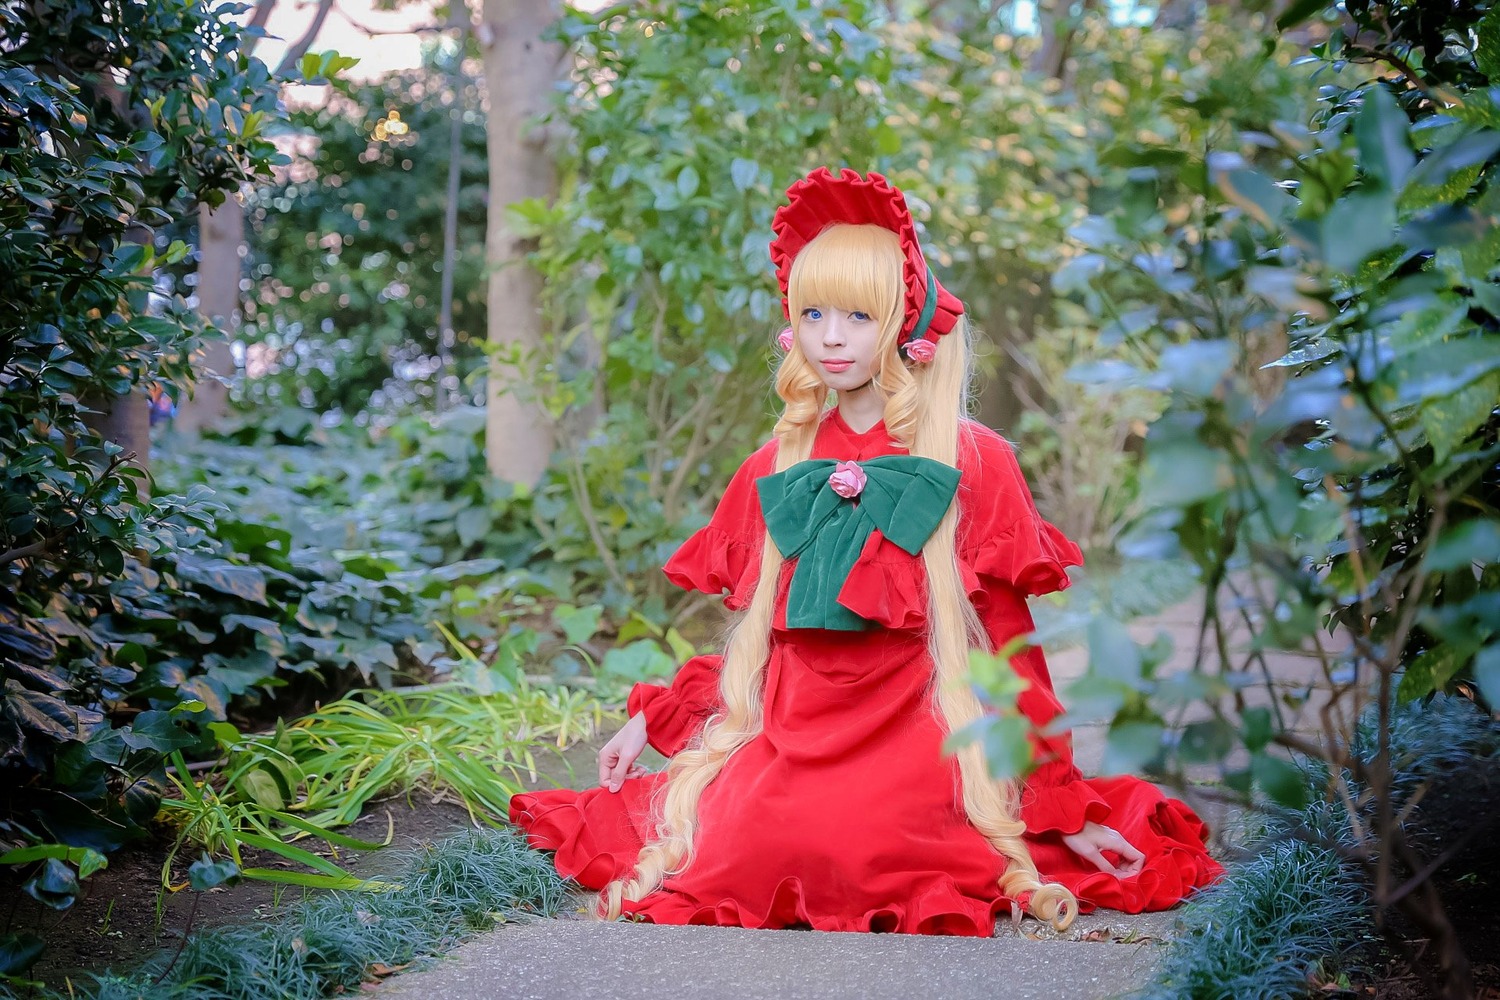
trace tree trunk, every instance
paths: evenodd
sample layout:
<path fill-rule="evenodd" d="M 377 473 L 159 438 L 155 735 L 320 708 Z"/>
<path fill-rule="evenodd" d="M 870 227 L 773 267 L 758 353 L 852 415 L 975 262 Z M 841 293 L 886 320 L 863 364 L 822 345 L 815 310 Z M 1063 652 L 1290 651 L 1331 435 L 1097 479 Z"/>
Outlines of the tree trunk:
<path fill-rule="evenodd" d="M 489 109 L 489 201 L 486 246 L 488 284 L 488 341 L 496 350 L 489 367 L 486 454 L 490 473 L 507 482 L 535 485 L 546 470 L 553 447 L 555 428 L 531 390 L 525 374 L 542 342 L 539 277 L 523 258 L 531 247 L 507 226 L 505 206 L 522 199 L 554 197 L 556 186 L 554 161 L 543 131 L 532 120 L 547 109 L 565 51 L 559 44 L 542 40 L 542 30 L 559 16 L 559 0 L 484 0 L 480 41 L 483 49 Z"/>
<path fill-rule="evenodd" d="M 199 263 L 196 289 L 200 315 L 218 327 L 225 335 L 208 340 L 196 360 L 200 367 L 192 398 L 179 403 L 174 429 L 196 435 L 220 422 L 228 412 L 228 387 L 218 379 L 231 377 L 235 369 L 230 343 L 238 323 L 241 269 L 240 248 L 244 238 L 243 206 L 232 194 L 216 211 L 203 204 L 199 206 Z"/>

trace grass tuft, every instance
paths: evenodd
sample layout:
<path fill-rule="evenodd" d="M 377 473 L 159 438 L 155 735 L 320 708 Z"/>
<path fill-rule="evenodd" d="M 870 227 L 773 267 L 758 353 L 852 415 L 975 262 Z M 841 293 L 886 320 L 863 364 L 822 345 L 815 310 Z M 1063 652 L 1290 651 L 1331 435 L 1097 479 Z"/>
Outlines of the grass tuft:
<path fill-rule="evenodd" d="M 1353 826 L 1343 804 L 1325 799 L 1327 768 L 1311 762 L 1304 767 L 1311 803 L 1301 811 L 1273 810 L 1265 815 L 1248 860 L 1229 866 L 1225 878 L 1196 897 L 1180 911 L 1185 932 L 1168 946 L 1151 984 L 1135 995 L 1146 998 L 1187 997 L 1282 998 L 1308 996 L 1319 978 L 1326 980 L 1353 963 L 1356 947 L 1374 934 L 1369 888 L 1355 868 L 1341 859 L 1338 848 L 1354 844 Z M 1470 701 L 1441 694 L 1432 700 L 1394 707 L 1391 715 L 1390 744 L 1396 810 L 1429 778 L 1465 760 L 1494 753 L 1500 746 L 1500 728 Z M 1373 759 L 1377 750 L 1376 717 L 1372 708 L 1361 717 L 1351 751 L 1363 760 Z"/>
<path fill-rule="evenodd" d="M 1169 946 L 1152 983 L 1141 997 L 1233 997 L 1237 1000 L 1270 1000 L 1306 994 L 1310 978 L 1328 957 L 1348 949 L 1350 933 L 1368 923 L 1366 887 L 1342 865 L 1334 850 L 1301 841 L 1274 842 L 1250 862 L 1231 868 L 1224 879 L 1183 907 L 1180 920 L 1190 929 Z"/>
<path fill-rule="evenodd" d="M 515 830 L 475 830 L 408 853 L 388 879 L 398 887 L 383 893 L 334 891 L 292 905 L 275 921 L 213 928 L 192 934 L 174 961 L 171 948 L 156 955 L 131 976 L 101 975 L 92 984 L 65 994 L 46 992 L 31 995 L 52 1000 L 68 997 L 95 1000 L 315 1000 L 359 990 L 377 966 L 396 967 L 431 959 L 500 920 L 555 915 L 569 899 L 567 887 L 546 856 L 530 848 Z"/>

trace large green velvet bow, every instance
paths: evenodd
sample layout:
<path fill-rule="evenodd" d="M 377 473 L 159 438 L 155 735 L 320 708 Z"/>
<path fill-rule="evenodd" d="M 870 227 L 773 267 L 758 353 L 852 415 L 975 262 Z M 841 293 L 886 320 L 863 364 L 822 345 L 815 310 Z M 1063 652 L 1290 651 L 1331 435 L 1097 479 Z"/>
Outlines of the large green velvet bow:
<path fill-rule="evenodd" d="M 869 621 L 837 603 L 837 598 L 871 533 L 878 527 L 883 535 L 911 555 L 917 555 L 951 504 L 961 476 L 957 469 L 931 459 L 891 454 L 858 463 L 868 479 L 859 496 L 846 499 L 834 491 L 828 480 L 838 463 L 832 459 L 806 460 L 776 474 L 758 478 L 756 484 L 767 531 L 784 557 L 798 559 L 789 585 L 786 627 L 857 631 L 869 627 Z"/>

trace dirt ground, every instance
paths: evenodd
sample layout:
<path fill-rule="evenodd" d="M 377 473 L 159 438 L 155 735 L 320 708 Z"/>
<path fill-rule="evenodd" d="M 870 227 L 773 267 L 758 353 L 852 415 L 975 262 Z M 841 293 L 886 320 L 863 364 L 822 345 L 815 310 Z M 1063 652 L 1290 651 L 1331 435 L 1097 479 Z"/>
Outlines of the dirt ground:
<path fill-rule="evenodd" d="M 1500 854 L 1492 847 L 1500 833 L 1500 759 L 1473 760 L 1464 769 L 1443 775 L 1429 786 L 1408 829 L 1418 855 L 1428 864 L 1447 855 L 1432 878 L 1447 916 L 1455 928 L 1464 951 L 1473 968 L 1475 993 L 1477 1000 L 1500 1000 L 1500 879 Z M 1434 994 L 1428 977 L 1436 971 L 1432 943 L 1399 914 L 1392 919 L 1393 932 L 1404 944 L 1399 947 L 1386 943 L 1372 964 L 1372 974 L 1362 988 L 1385 1000 L 1426 1000 Z"/>
<path fill-rule="evenodd" d="M 30 977 L 53 986 L 63 986 L 65 978 L 112 969 L 124 971 L 163 947 L 176 947 L 187 925 L 193 892 L 163 892 L 161 872 L 170 841 L 156 840 L 129 845 L 111 856 L 108 867 L 85 880 L 83 898 L 61 914 L 42 907 L 13 884 L 0 884 L 0 912 L 8 915 L 4 930 L 34 930 L 49 942 Z M 338 831 L 361 840 L 382 842 L 391 831 L 391 845 L 374 852 L 333 851 L 308 837 L 297 845 L 328 857 L 356 875 L 377 875 L 397 867 L 403 851 L 439 841 L 475 824 L 461 804 L 419 791 L 376 802 L 359 821 Z M 199 903 L 193 929 L 272 917 L 280 906 L 300 900 L 307 890 L 245 879 L 235 886 L 210 890 Z M 560 764 L 555 757 L 537 762 L 551 772 L 573 777 L 564 783 L 581 788 L 596 780 L 595 754 L 610 733 L 566 751 Z M 293 867 L 274 854 L 247 849 L 243 855 L 246 866 Z M 175 867 L 173 879 L 180 881 L 196 854 L 183 854 Z"/>

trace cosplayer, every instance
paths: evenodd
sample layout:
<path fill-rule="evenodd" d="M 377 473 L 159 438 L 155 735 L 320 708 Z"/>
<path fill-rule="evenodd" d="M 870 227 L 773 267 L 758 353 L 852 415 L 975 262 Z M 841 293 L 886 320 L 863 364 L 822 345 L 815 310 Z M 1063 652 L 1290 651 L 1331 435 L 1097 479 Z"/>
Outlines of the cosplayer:
<path fill-rule="evenodd" d="M 683 666 L 670 687 L 638 684 L 629 695 L 630 721 L 600 753 L 600 786 L 586 791 L 550 790 L 513 796 L 509 815 L 536 848 L 554 850 L 557 870 L 600 893 L 598 915 L 677 923 L 990 936 L 997 916 L 1020 906 L 1064 930 L 1078 912 L 1101 906 L 1133 912 L 1171 907 L 1222 872 L 1203 848 L 1207 830 L 1190 809 L 1137 778 L 1084 779 L 1073 763 L 1069 735 L 1034 735 L 1040 767 L 1022 783 L 992 780 L 978 742 L 945 757 L 944 736 L 978 719 L 983 707 L 964 679 L 970 649 L 995 650 L 1034 627 L 1025 599 L 1069 586 L 1065 567 L 1083 563 L 1079 548 L 1039 515 L 1009 444 L 965 416 L 971 357 L 962 303 L 940 285 L 923 257 L 903 195 L 880 175 L 821 169 L 794 184 L 774 218 L 771 254 L 790 322 L 774 384 L 785 405 L 771 441 L 750 456 L 731 480 L 708 525 L 689 538 L 664 567 L 675 584 L 719 596 L 739 615 L 720 655 L 697 657 Z M 1028 687 L 1017 706 L 1040 730 L 1060 712 L 1042 652 L 1034 647 L 1011 658 Z M 671 759 L 664 773 L 648 773 L 634 762 L 647 741 Z"/>

